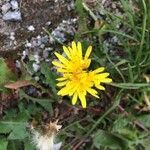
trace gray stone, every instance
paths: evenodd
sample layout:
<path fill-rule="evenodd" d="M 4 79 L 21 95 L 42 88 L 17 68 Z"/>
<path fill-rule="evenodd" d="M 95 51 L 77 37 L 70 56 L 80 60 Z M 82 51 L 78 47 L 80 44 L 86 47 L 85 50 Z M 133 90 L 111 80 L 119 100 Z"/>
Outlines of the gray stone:
<path fill-rule="evenodd" d="M 15 0 L 11 0 L 10 4 L 11 4 L 12 9 L 15 10 L 19 9 L 18 2 Z"/>
<path fill-rule="evenodd" d="M 30 31 L 34 31 L 35 29 L 33 25 L 30 25 L 30 27 L 29 25 L 27 29 Z"/>
<path fill-rule="evenodd" d="M 21 18 L 21 14 L 20 11 L 15 11 L 11 12 L 13 11 L 8 11 L 7 13 L 3 15 L 3 20 L 10 21 L 19 21 L 23 18 Z"/>
<path fill-rule="evenodd" d="M 10 3 L 5 3 L 7 4 L 4 4 L 1 8 L 3 14 L 7 13 L 8 11 L 11 7 Z"/>
<path fill-rule="evenodd" d="M 32 67 L 33 67 L 34 72 L 37 72 L 40 68 L 40 67 L 37 63 L 33 63 Z"/>

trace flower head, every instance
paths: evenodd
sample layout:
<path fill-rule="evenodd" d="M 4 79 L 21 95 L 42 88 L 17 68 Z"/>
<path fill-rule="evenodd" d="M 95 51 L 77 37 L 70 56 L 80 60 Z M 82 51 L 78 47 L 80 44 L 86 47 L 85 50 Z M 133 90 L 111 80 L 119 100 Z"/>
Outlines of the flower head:
<path fill-rule="evenodd" d="M 83 70 L 88 68 L 91 62 L 91 59 L 89 59 L 90 54 L 92 50 L 92 48 L 93 47 L 89 46 L 84 57 L 81 55 L 83 55 L 82 52 L 82 46 L 80 42 L 77 43 L 77 44 L 74 42 L 72 42 L 72 47 L 67 47 L 63 46 L 64 54 L 65 52 L 66 57 L 63 56 L 56 52 L 55 53 L 56 57 L 58 58 L 60 62 L 56 61 L 51 62 L 56 66 L 58 67 L 57 71 L 61 73 L 68 73 L 81 72 Z"/>
<path fill-rule="evenodd" d="M 112 79 L 108 78 L 109 74 L 110 73 L 101 73 L 103 72 L 105 68 L 101 67 L 93 71 L 89 71 L 87 70 L 90 65 L 91 61 L 89 57 L 92 50 L 92 46 L 89 46 L 84 57 L 83 57 L 81 44 L 79 41 L 78 43 L 72 42 L 72 48 L 68 47 L 63 47 L 64 51 L 67 56 L 67 58 L 57 53 L 55 53 L 60 62 L 54 61 L 53 60 L 53 64 L 57 67 L 57 71 L 61 73 L 63 77 L 58 78 L 59 83 L 56 85 L 63 88 L 57 94 L 63 96 L 68 95 L 72 97 L 72 104 L 75 105 L 79 97 L 82 107 L 86 109 L 86 96 L 88 92 L 90 94 L 97 98 L 99 98 L 98 93 L 95 88 L 97 88 L 101 90 L 105 90 L 105 88 L 100 84 L 103 83 L 108 83 L 112 81 Z"/>
<path fill-rule="evenodd" d="M 62 143 L 61 142 L 56 144 L 54 143 L 55 139 L 55 137 L 57 133 L 61 128 L 61 125 L 57 125 L 57 121 L 55 122 L 51 122 L 45 126 L 44 132 L 42 133 L 38 132 L 40 131 L 35 130 L 33 126 L 31 126 L 31 130 L 33 135 L 32 140 L 33 144 L 35 144 L 36 148 L 39 150 L 52 150 L 56 149 L 59 150 L 61 146 Z"/>

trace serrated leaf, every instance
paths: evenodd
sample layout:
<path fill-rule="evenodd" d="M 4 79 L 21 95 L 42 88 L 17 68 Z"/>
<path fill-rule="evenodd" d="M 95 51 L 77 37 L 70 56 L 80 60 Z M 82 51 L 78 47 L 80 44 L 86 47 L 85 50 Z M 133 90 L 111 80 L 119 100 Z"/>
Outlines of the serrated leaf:
<path fill-rule="evenodd" d="M 10 133 L 8 137 L 8 139 L 14 140 L 18 139 L 21 140 L 25 138 L 25 136 L 26 138 L 28 134 L 26 130 L 27 122 L 30 117 L 29 117 L 28 113 L 24 112 L 22 113 L 20 113 L 15 117 L 11 119 L 7 119 L 7 118 L 3 120 L 0 121 L 0 133 Z"/>
<path fill-rule="evenodd" d="M 52 114 L 53 113 L 52 104 L 53 100 L 49 99 L 41 99 L 32 97 L 28 95 L 22 90 L 20 90 L 19 93 L 21 99 L 26 98 L 24 99 L 30 100 L 35 103 L 35 102 L 39 104 L 44 108 L 46 109 L 46 111 L 50 112 Z"/>
<path fill-rule="evenodd" d="M 14 129 L 13 127 L 13 131 L 9 134 L 8 139 L 11 140 L 21 140 L 25 138 L 29 135 L 26 129 L 26 122 L 25 124 L 19 125 L 17 125 Z"/>
<path fill-rule="evenodd" d="M 40 101 L 36 102 L 38 103 L 47 111 L 52 115 L 53 113 L 52 103 L 50 101 L 46 100 L 45 101 L 43 100 L 44 101 Z"/>
<path fill-rule="evenodd" d="M 53 92 L 54 92 L 55 95 L 56 93 L 56 74 L 51 71 L 49 65 L 47 63 L 43 62 L 41 65 L 41 73 L 45 76 L 46 80 L 46 83 L 51 87 Z"/>
<path fill-rule="evenodd" d="M 117 132 L 118 130 L 122 129 L 127 126 L 129 122 L 129 118 L 126 118 L 122 116 L 119 116 L 115 121 L 113 125 L 113 131 Z"/>
<path fill-rule="evenodd" d="M 145 150 L 149 150 L 150 148 L 150 136 L 147 136 L 147 138 L 143 139 L 142 145 L 144 146 Z"/>
<path fill-rule="evenodd" d="M 147 114 L 143 115 L 139 117 L 138 116 L 139 121 L 141 121 L 144 125 L 146 127 L 150 128 L 150 114 Z"/>
<path fill-rule="evenodd" d="M 0 150 L 7 150 L 8 141 L 5 139 L 0 139 Z"/>
<path fill-rule="evenodd" d="M 125 149 L 127 148 L 127 144 L 128 145 L 126 140 L 114 134 L 106 132 L 107 131 L 99 130 L 95 135 L 93 140 L 94 144 L 95 147 L 99 149 L 100 149 L 101 146 L 106 148 L 110 148 L 110 149 L 114 150 L 121 149 L 119 150 Z"/>
<path fill-rule="evenodd" d="M 138 137 L 137 136 L 137 132 L 136 131 L 132 129 L 132 130 L 128 128 L 121 128 L 123 129 L 118 129 L 118 133 L 125 137 L 126 138 L 131 141 L 136 141 Z"/>

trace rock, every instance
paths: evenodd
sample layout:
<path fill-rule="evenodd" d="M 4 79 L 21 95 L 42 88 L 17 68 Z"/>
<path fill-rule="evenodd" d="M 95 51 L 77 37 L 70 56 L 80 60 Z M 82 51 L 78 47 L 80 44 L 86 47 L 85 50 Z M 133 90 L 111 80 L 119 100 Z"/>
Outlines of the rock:
<path fill-rule="evenodd" d="M 27 29 L 30 31 L 34 31 L 35 29 L 33 25 L 30 25 L 30 27 L 29 25 Z"/>
<path fill-rule="evenodd" d="M 11 4 L 9 3 L 5 3 L 7 4 L 4 4 L 1 8 L 3 14 L 7 13 L 10 8 L 11 8 Z"/>
<path fill-rule="evenodd" d="M 41 38 L 41 42 L 45 44 L 48 43 L 49 39 L 49 37 L 47 35 Z"/>
<path fill-rule="evenodd" d="M 16 38 L 12 35 L 8 38 L 10 38 L 10 40 L 14 41 L 15 39 Z"/>
<path fill-rule="evenodd" d="M 16 68 L 22 69 L 21 68 L 21 62 L 18 60 L 17 59 L 15 65 L 16 63 Z"/>
<path fill-rule="evenodd" d="M 15 39 L 15 34 L 16 33 L 12 32 L 10 34 L 10 38 L 9 36 L 10 40 L 14 41 Z"/>
<path fill-rule="evenodd" d="M 46 59 L 47 59 L 49 55 L 49 51 L 48 50 L 44 50 L 43 53 L 43 58 Z"/>
<path fill-rule="evenodd" d="M 24 50 L 22 54 L 21 60 L 24 60 L 29 54 L 28 50 Z"/>
<path fill-rule="evenodd" d="M 27 42 L 25 46 L 26 47 L 30 48 L 31 46 L 32 48 L 32 44 L 28 42 Z"/>
<path fill-rule="evenodd" d="M 40 47 L 42 49 L 44 49 L 45 45 L 43 44 L 41 44 Z"/>
<path fill-rule="evenodd" d="M 58 30 L 55 30 L 52 32 L 52 36 L 56 38 L 55 39 L 62 43 L 66 41 L 65 35 L 62 31 Z"/>
<path fill-rule="evenodd" d="M 40 66 L 38 64 L 34 63 L 33 62 L 33 66 L 32 64 L 34 72 L 37 72 L 40 68 Z"/>
<path fill-rule="evenodd" d="M 13 10 L 15 10 L 19 9 L 18 2 L 15 0 L 11 0 L 10 3 Z"/>
<path fill-rule="evenodd" d="M 37 53 L 36 55 L 35 53 L 34 58 L 37 64 L 41 63 L 40 62 L 40 57 Z"/>
<path fill-rule="evenodd" d="M 51 24 L 51 21 L 49 21 L 45 24 L 48 26 L 52 25 Z"/>
<path fill-rule="evenodd" d="M 3 20 L 8 21 L 19 21 L 23 18 L 21 18 L 21 14 L 20 11 L 8 11 L 7 13 L 3 15 Z"/>

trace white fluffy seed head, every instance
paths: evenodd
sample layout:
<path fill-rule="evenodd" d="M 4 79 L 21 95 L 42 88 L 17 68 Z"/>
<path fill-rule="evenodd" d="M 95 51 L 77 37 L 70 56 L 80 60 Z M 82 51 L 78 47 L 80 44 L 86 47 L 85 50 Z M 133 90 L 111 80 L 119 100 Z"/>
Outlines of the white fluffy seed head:
<path fill-rule="evenodd" d="M 49 136 L 45 135 L 41 135 L 39 132 L 35 131 L 34 130 L 33 141 L 33 142 L 38 150 L 53 150 L 54 148 L 54 135 Z"/>
<path fill-rule="evenodd" d="M 37 131 L 33 128 L 31 128 L 33 136 L 32 141 L 36 147 L 37 149 L 38 150 L 59 150 L 61 146 L 61 143 L 55 144 L 54 145 L 55 137 L 57 133 L 61 127 L 61 125 L 57 125 L 57 122 L 52 123 L 50 122 L 47 126 L 46 124 L 45 131 L 42 133 L 41 133 Z"/>

